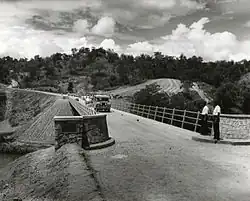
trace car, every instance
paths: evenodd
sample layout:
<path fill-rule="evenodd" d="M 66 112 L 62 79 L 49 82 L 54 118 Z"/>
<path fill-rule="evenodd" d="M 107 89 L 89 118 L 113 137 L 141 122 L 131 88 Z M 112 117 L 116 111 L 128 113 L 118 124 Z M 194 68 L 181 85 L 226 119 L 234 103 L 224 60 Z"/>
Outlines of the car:
<path fill-rule="evenodd" d="M 100 112 L 98 111 L 110 112 L 111 108 L 110 97 L 107 95 L 94 95 L 93 102 L 93 104 L 95 111 Z"/>

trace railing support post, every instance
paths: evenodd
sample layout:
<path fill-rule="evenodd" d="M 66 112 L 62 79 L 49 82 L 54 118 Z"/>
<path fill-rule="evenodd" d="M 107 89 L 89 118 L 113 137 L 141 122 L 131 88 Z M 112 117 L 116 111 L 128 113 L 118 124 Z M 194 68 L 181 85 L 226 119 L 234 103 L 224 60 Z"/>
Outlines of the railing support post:
<path fill-rule="evenodd" d="M 173 123 L 175 111 L 175 108 L 174 108 L 172 113 L 171 122 L 171 126 Z"/>
<path fill-rule="evenodd" d="M 197 131 L 197 127 L 199 119 L 199 116 L 200 112 L 198 111 L 196 119 L 194 131 L 196 132 Z"/>
<path fill-rule="evenodd" d="M 156 106 L 154 117 L 154 121 L 156 119 L 158 108 L 158 106 Z"/>
<path fill-rule="evenodd" d="M 165 106 L 163 112 L 162 117 L 162 121 L 160 122 L 163 122 L 165 117 L 165 111 L 166 109 Z"/>
<path fill-rule="evenodd" d="M 148 118 L 149 118 L 151 107 L 150 105 L 149 107 L 147 117 Z"/>
<path fill-rule="evenodd" d="M 185 121 L 186 110 L 184 110 L 184 111 L 182 122 L 181 127 L 182 129 Z"/>

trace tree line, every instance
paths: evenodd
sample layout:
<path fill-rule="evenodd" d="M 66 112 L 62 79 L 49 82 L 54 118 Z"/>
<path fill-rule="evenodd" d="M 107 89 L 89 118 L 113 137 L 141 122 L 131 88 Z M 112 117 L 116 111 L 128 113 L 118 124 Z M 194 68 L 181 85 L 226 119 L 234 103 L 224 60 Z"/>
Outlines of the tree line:
<path fill-rule="evenodd" d="M 249 108 L 250 92 L 248 83 L 239 83 L 240 78 L 244 75 L 250 72 L 250 61 L 244 60 L 240 62 L 226 61 L 204 62 L 202 58 L 195 56 L 188 58 L 184 55 L 176 57 L 164 55 L 160 52 L 155 52 L 152 56 L 144 54 L 137 56 L 127 55 L 123 54 L 119 55 L 115 52 L 111 50 L 105 50 L 102 48 L 83 48 L 77 49 L 73 48 L 70 54 L 60 53 L 56 53 L 48 57 L 42 57 L 38 55 L 31 59 L 23 58 L 18 59 L 7 56 L 0 59 L 0 83 L 10 84 L 11 79 L 17 80 L 22 88 L 52 87 L 60 92 L 60 83 L 64 80 L 68 81 L 71 77 L 78 76 L 85 76 L 93 87 L 93 90 L 108 90 L 119 86 L 128 85 L 134 85 L 150 79 L 163 78 L 172 78 L 179 79 L 183 81 L 200 82 L 204 82 L 212 86 L 217 89 L 215 95 L 221 101 L 223 107 L 227 113 L 250 113 Z"/>

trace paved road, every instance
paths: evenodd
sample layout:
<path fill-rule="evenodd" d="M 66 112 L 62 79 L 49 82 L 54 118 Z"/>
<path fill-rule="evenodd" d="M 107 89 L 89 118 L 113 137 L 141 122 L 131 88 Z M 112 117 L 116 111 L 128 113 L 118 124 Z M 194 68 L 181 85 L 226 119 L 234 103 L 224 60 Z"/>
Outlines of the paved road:
<path fill-rule="evenodd" d="M 191 140 L 191 136 L 196 135 L 195 133 L 168 125 L 146 119 L 130 114 L 115 111 L 108 115 L 108 123 L 110 135 L 116 139 L 116 143 L 114 146 L 101 150 L 92 151 L 88 152 L 92 165 L 97 172 L 98 177 L 105 196 L 108 201 L 209 201 L 249 201 L 250 195 L 250 147 L 236 147 L 228 145 L 208 144 L 196 142 Z"/>

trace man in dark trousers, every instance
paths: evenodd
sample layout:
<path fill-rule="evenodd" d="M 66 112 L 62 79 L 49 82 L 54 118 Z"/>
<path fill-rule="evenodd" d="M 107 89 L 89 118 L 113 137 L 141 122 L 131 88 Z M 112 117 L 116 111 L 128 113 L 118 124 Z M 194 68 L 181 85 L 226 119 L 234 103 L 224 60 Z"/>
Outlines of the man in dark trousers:
<path fill-rule="evenodd" d="M 215 107 L 213 111 L 213 122 L 214 138 L 216 140 L 220 140 L 220 130 L 219 125 L 220 119 L 221 109 L 217 102 L 214 102 L 214 105 Z"/>
<path fill-rule="evenodd" d="M 208 102 L 206 102 L 204 108 L 203 106 L 202 114 L 201 112 L 202 118 L 200 132 L 202 135 L 208 135 L 208 115 L 209 111 Z"/>

